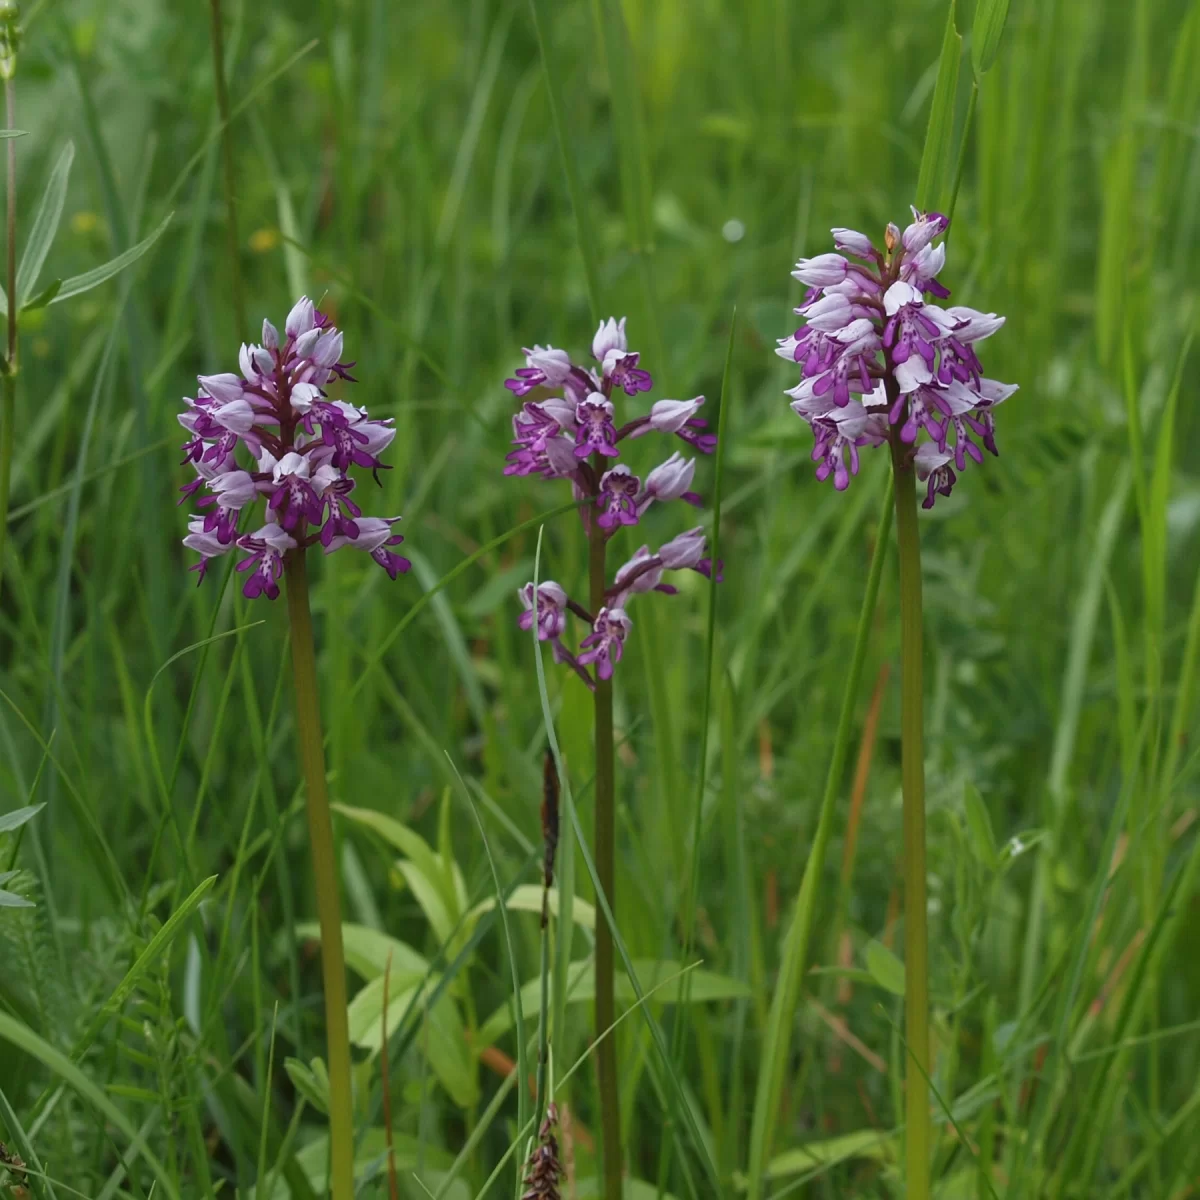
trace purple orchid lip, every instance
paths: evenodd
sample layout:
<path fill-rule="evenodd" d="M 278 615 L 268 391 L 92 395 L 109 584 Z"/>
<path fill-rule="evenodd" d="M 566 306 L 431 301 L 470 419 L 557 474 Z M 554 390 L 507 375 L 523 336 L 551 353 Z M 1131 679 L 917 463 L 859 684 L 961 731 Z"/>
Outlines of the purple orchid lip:
<path fill-rule="evenodd" d="M 525 362 L 504 385 L 522 404 L 512 418 L 513 448 L 506 456 L 503 474 L 567 480 L 576 499 L 592 501 L 579 509 L 587 536 L 606 541 L 623 529 L 639 525 L 651 507 L 675 500 L 698 506 L 704 502 L 692 486 L 697 461 L 676 451 L 642 478 L 620 459 L 626 443 L 656 433 L 678 438 L 702 454 L 713 454 L 718 440 L 697 413 L 705 398 L 657 400 L 618 423 L 617 406 L 628 406 L 654 387 L 651 374 L 641 365 L 641 354 L 629 347 L 625 318 L 601 321 L 590 346 L 594 366 L 573 362 L 568 352 L 547 345 L 524 349 Z M 709 574 L 702 532 L 695 530 L 667 542 L 654 554 L 645 546 L 618 570 L 599 613 L 591 613 L 555 581 L 527 584 L 517 592 L 523 606 L 518 625 L 551 645 L 555 661 L 570 666 L 589 687 L 610 678 L 622 655 L 626 635 L 632 624 L 625 607 L 633 596 L 655 590 L 673 596 L 680 589 L 662 580 L 665 571 L 690 570 Z M 588 628 L 575 653 L 563 643 L 572 615 Z M 540 398 L 529 398 L 536 388 Z"/>
<path fill-rule="evenodd" d="M 939 242 L 950 224 L 944 215 L 913 210 L 913 221 L 902 231 L 889 225 L 883 252 L 864 234 L 843 227 L 832 230 L 836 251 L 800 260 L 792 275 L 809 288 L 798 311 L 807 323 L 778 343 L 777 355 L 801 367 L 801 383 L 788 390 L 793 410 L 812 427 L 817 478 L 845 491 L 859 468 L 859 450 L 895 439 L 911 448 L 919 478 L 929 482 L 924 507 L 932 507 L 937 496 L 948 496 L 968 460 L 981 464 L 985 453 L 998 454 L 992 409 L 1017 389 L 985 377 L 974 346 L 1001 328 L 1005 318 L 960 306 L 944 309 L 929 299 L 947 299 L 951 293 L 936 279 L 946 260 L 945 242 Z"/>
<path fill-rule="evenodd" d="M 393 578 L 410 569 L 410 561 L 389 549 L 405 540 L 391 529 L 399 519 L 366 517 L 350 496 L 357 483 L 348 473 L 353 466 L 376 473 L 387 468 L 379 456 L 396 436 L 392 420 L 371 420 L 365 410 L 329 397 L 326 389 L 333 381 L 354 382 L 349 370 L 355 363 L 341 361 L 345 337 L 305 296 L 289 312 L 282 335 L 268 320 L 263 323 L 263 345 L 240 347 L 240 375 L 229 373 L 199 377 L 200 390 L 179 419 L 192 438 L 184 445 L 185 461 L 192 464 L 198 477 L 182 489 L 185 499 L 197 497 L 196 508 L 207 511 L 191 520 L 184 545 L 202 555 L 194 567 L 202 581 L 211 560 L 236 546 L 249 553 L 235 565 L 246 575 L 242 593 L 249 598 L 277 598 L 285 557 L 320 543 L 327 554 L 347 546 L 365 551 Z M 242 517 L 263 501 L 264 523 L 252 532 L 237 536 Z M 239 463 L 237 453 L 242 446 L 254 462 Z M 545 361 L 554 370 L 554 358 Z"/>

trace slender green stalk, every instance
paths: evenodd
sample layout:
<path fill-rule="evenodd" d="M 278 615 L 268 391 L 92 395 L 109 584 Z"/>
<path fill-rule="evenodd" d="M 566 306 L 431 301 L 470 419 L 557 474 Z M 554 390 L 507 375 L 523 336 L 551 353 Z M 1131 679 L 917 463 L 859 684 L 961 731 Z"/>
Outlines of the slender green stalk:
<path fill-rule="evenodd" d="M 230 300 L 239 336 L 246 335 L 246 318 L 240 266 L 240 246 L 238 230 L 236 192 L 236 179 L 230 111 L 225 68 L 221 0 L 211 0 L 211 42 L 216 100 L 221 128 L 222 153 L 227 216 L 226 220 L 230 269 Z"/>
<path fill-rule="evenodd" d="M 781 967 L 772 1002 L 760 1062 L 750 1138 L 748 1200 L 762 1200 L 766 1171 L 779 1115 L 784 1075 L 789 1057 L 792 1027 L 816 908 L 816 898 L 822 875 L 849 745 L 859 687 L 891 529 L 893 505 L 892 481 L 889 477 L 876 536 L 872 560 L 856 633 L 856 638 L 845 686 L 817 827 L 784 946 Z"/>
<path fill-rule="evenodd" d="M 598 881 L 615 919 L 615 826 L 613 705 L 611 680 L 601 680 L 597 673 L 594 698 L 595 728 L 595 783 L 594 854 Z M 596 1046 L 601 1115 L 603 1195 L 606 1200 L 620 1200 L 622 1163 L 620 1140 L 619 1096 L 615 1039 L 607 1036 Z M 597 1038 L 614 1024 L 616 1017 L 615 1001 L 613 932 L 607 920 L 597 920 L 595 942 L 595 1029 Z M 593 523 L 589 545 L 590 602 L 594 616 L 604 606 L 606 581 L 606 543 L 602 532 Z"/>
<path fill-rule="evenodd" d="M 287 557 L 286 574 L 299 745 L 306 790 L 310 841 L 321 938 L 321 953 L 325 1000 L 331 1155 L 330 1179 L 332 1200 L 352 1200 L 354 1192 L 353 1169 L 354 1141 L 346 983 L 338 882 L 333 833 L 327 789 L 315 663 L 314 641 L 304 552 L 293 552 Z"/>
<path fill-rule="evenodd" d="M 16 138 L 6 140 L 6 257 L 5 288 L 8 299 L 7 310 L 7 346 L 0 387 L 0 581 L 2 581 L 7 538 L 12 457 L 15 443 L 15 406 L 17 359 L 16 235 L 16 169 L 15 158 Z M 15 128 L 15 102 L 12 72 L 15 66 L 15 55 L 6 54 L 0 66 L 5 72 L 5 94 L 6 128 Z"/>
<path fill-rule="evenodd" d="M 534 1112 L 540 1120 L 548 1101 L 547 1082 L 550 1020 L 549 997 L 550 963 L 549 893 L 554 880 L 554 870 L 560 824 L 559 819 L 560 784 L 556 765 L 552 754 L 548 749 L 545 756 L 543 775 L 543 797 L 541 814 L 543 838 L 543 887 L 540 935 L 541 951 L 540 968 L 541 996 L 535 1106 Z M 563 906 L 560 888 L 559 899 L 559 916 L 561 921 Z"/>
<path fill-rule="evenodd" d="M 915 471 L 910 449 L 900 441 L 898 429 L 894 427 L 891 440 L 900 580 L 903 832 L 905 975 L 905 1037 L 911 1060 L 906 1071 L 905 1124 L 906 1200 L 927 1200 L 930 1192 L 932 1133 L 929 1104 L 928 956 L 923 735 L 923 659 L 921 571 Z"/>

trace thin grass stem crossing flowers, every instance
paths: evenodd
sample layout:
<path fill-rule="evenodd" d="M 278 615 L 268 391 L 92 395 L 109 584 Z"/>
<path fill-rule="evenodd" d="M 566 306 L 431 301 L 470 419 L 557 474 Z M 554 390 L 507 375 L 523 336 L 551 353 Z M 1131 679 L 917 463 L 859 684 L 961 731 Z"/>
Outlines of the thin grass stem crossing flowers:
<path fill-rule="evenodd" d="M 831 230 L 837 251 L 799 260 L 792 276 L 809 288 L 796 312 L 806 323 L 778 344 L 778 355 L 801 366 L 801 381 L 788 392 L 793 410 L 812 427 L 818 480 L 832 478 L 836 489 L 844 491 L 859 468 L 859 449 L 887 444 L 891 452 L 900 579 L 905 995 L 905 1038 L 909 1057 L 905 1096 L 906 1195 L 912 1200 L 928 1200 L 934 1136 L 930 1119 L 927 907 L 923 721 L 923 638 L 917 481 L 926 485 L 922 507 L 932 508 L 938 496 L 948 497 L 969 461 L 982 465 L 985 451 L 998 455 L 993 410 L 1018 389 L 985 377 L 975 347 L 1002 327 L 1005 318 L 961 306 L 943 307 L 930 300 L 947 300 L 951 292 L 937 279 L 945 264 L 947 216 L 913 209 L 913 220 L 903 231 L 889 223 L 881 252 L 866 235 L 843 227 Z"/>
<path fill-rule="evenodd" d="M 705 398 L 656 400 L 647 411 L 622 420 L 616 407 L 622 396 L 631 400 L 652 389 L 653 379 L 627 341 L 625 317 L 600 323 L 591 344 L 592 365 L 577 364 L 565 350 L 537 345 L 524 351 L 525 362 L 504 385 L 523 403 L 513 420 L 513 449 L 508 456 L 504 474 L 568 480 L 578 501 L 589 546 L 588 600 L 585 607 L 554 580 L 526 584 L 518 593 L 523 609 L 518 624 L 551 644 L 554 660 L 571 668 L 594 693 L 595 789 L 594 856 L 599 885 L 615 911 L 615 804 L 612 678 L 633 625 L 628 609 L 635 596 L 653 591 L 675 594 L 679 589 L 663 580 L 667 572 L 694 570 L 707 577 L 722 570 L 706 556 L 704 531 L 698 526 L 671 539 L 654 552 L 645 544 L 608 579 L 607 543 L 623 528 L 639 525 L 652 505 L 679 499 L 699 507 L 702 498 L 691 489 L 697 461 L 676 451 L 642 478 L 620 459 L 624 444 L 654 432 L 676 437 L 703 455 L 713 452 L 717 440 L 698 413 Z M 616 1044 L 606 1037 L 597 1046 L 605 1199 L 620 1200 L 622 1168 Z M 595 1028 L 598 1036 L 616 1023 L 614 942 L 608 922 L 597 922 L 595 950 Z M 571 617 L 581 621 L 587 630 L 573 649 L 563 640 Z"/>

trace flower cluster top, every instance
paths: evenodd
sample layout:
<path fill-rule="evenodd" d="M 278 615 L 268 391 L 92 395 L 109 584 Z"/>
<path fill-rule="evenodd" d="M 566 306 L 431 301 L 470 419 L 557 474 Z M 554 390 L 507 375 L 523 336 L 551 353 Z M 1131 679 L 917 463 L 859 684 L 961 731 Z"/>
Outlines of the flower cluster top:
<path fill-rule="evenodd" d="M 178 419 L 191 436 L 182 448 L 197 477 L 182 489 L 187 499 L 204 489 L 183 544 L 202 556 L 194 567 L 202 580 L 210 560 L 237 546 L 249 553 L 236 566 L 246 576 L 244 596 L 277 598 L 285 553 L 321 542 L 326 554 L 348 546 L 368 552 L 393 578 L 410 568 L 409 561 L 388 549 L 404 540 L 391 529 L 400 518 L 363 517 L 352 495 L 356 485 L 349 468 L 385 469 L 378 456 L 396 435 L 391 420 L 370 421 L 366 410 L 328 397 L 325 388 L 335 377 L 354 383 L 348 369 L 355 364 L 342 362 L 343 336 L 305 296 L 289 312 L 282 337 L 272 323 L 264 320 L 261 345 L 242 345 L 239 357 L 241 372 L 199 377 L 200 390 Z M 266 501 L 265 524 L 239 537 L 240 514 L 261 499 Z M 238 459 L 239 444 L 254 461 L 244 466 Z"/>
<path fill-rule="evenodd" d="M 622 527 L 637 525 L 652 503 L 680 499 L 698 506 L 702 500 L 691 488 L 696 462 L 676 452 L 642 479 L 619 460 L 622 442 L 655 432 L 675 436 L 704 454 L 713 452 L 717 440 L 697 414 L 705 398 L 657 401 L 644 413 L 619 424 L 613 397 L 621 393 L 634 398 L 654 386 L 650 374 L 640 366 L 640 354 L 628 349 L 624 319 L 600 322 L 590 348 L 595 365 L 577 365 L 565 350 L 538 346 L 524 350 L 526 362 L 504 385 L 524 402 L 513 418 L 514 450 L 508 454 L 505 475 L 533 475 L 570 481 L 576 498 L 594 502 L 582 508 L 587 536 L 606 540 Z M 653 555 L 646 545 L 618 571 L 595 615 L 569 598 L 562 587 L 551 580 L 519 590 L 524 609 L 520 627 L 531 630 L 536 620 L 539 639 L 552 642 L 555 660 L 569 664 L 590 685 L 594 684 L 587 667 L 593 664 L 600 679 L 610 679 L 631 626 L 625 605 L 634 594 L 655 590 L 674 594 L 678 589 L 661 581 L 664 571 L 682 569 L 711 573 L 702 529 L 696 528 L 671 540 Z M 569 611 L 591 626 L 576 657 L 561 643 Z"/>
<path fill-rule="evenodd" d="M 788 392 L 793 410 L 813 427 L 818 479 L 833 477 L 835 488 L 843 491 L 859 468 L 858 448 L 881 445 L 893 437 L 914 449 L 914 463 L 919 478 L 928 482 L 923 507 L 932 507 L 937 494 L 948 496 L 968 457 L 982 464 L 982 446 L 996 455 L 993 410 L 1018 388 L 984 377 L 974 346 L 1001 328 L 1005 318 L 961 306 L 941 307 L 927 298 L 946 299 L 951 293 L 936 279 L 945 262 L 945 243 L 933 244 L 949 227 L 945 215 L 913 211 L 913 221 L 903 232 L 889 224 L 882 253 L 865 234 L 839 227 L 832 230 L 835 246 L 860 262 L 832 252 L 799 261 L 792 276 L 809 288 L 797 312 L 807 323 L 779 344 L 777 355 L 801 365 L 802 381 Z"/>

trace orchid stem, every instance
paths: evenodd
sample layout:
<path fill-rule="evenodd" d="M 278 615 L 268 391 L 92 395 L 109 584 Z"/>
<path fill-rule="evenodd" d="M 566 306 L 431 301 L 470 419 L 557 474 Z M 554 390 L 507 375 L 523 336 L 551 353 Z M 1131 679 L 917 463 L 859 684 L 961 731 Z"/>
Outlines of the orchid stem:
<path fill-rule="evenodd" d="M 354 1134 L 346 982 L 337 869 L 328 794 L 316 675 L 313 631 L 304 551 L 291 551 L 286 560 L 286 587 L 290 625 L 299 748 L 306 789 L 308 821 L 321 941 L 321 954 L 327 1035 L 330 1135 L 330 1192 L 333 1200 L 354 1200 Z"/>
<path fill-rule="evenodd" d="M 892 429 L 891 443 L 900 580 L 903 834 L 905 985 L 905 1035 L 910 1059 L 906 1072 L 905 1156 L 907 1200 L 929 1200 L 932 1136 L 929 1102 L 930 1051 L 928 1003 L 928 954 L 923 729 L 923 659 L 922 588 L 915 469 L 910 448 L 900 440 L 898 428 Z"/>
<path fill-rule="evenodd" d="M 600 678 L 597 670 L 594 698 L 595 726 L 595 803 L 594 854 L 598 881 L 616 920 L 615 876 L 614 747 L 612 682 Z M 602 1134 L 603 1194 L 605 1200 L 620 1200 L 622 1188 L 622 1165 L 616 1045 L 614 1036 L 606 1036 L 596 1047 Z M 613 930 L 602 919 L 596 923 L 595 950 L 595 1036 L 599 1038 L 615 1023 L 614 954 Z M 606 573 L 606 540 L 593 520 L 589 533 L 590 604 L 597 615 L 605 603 Z"/>

